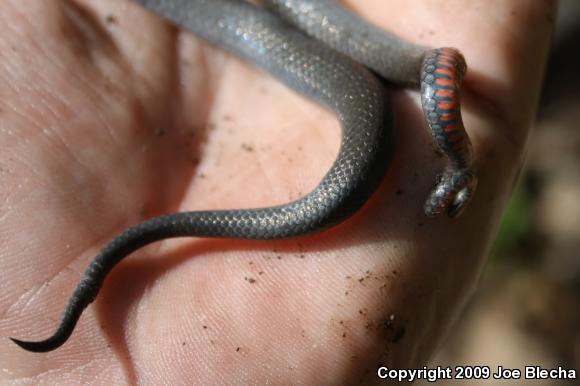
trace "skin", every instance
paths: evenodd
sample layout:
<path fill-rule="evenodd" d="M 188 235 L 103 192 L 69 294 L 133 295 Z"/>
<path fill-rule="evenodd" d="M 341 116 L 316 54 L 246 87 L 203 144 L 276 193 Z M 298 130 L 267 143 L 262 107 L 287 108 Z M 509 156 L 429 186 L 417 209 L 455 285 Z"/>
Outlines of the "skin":
<path fill-rule="evenodd" d="M 422 204 L 443 164 L 423 124 L 416 92 L 392 88 L 398 142 L 392 164 L 380 190 L 362 210 L 345 223 L 323 234 L 280 242 L 183 239 L 157 243 L 134 254 L 113 271 L 96 301 L 86 310 L 70 340 L 61 348 L 45 355 L 25 352 L 6 339 L 10 336 L 26 339 L 45 338 L 55 329 L 65 303 L 82 272 L 104 243 L 128 226 L 151 216 L 178 210 L 257 207 L 283 203 L 312 189 L 330 166 L 339 144 L 339 127 L 333 115 L 289 90 L 267 75 L 177 29 L 128 1 L 95 0 L 25 2 L 6 0 L 0 4 L 0 115 L 0 363 L 2 384 L 56 384 L 101 383 L 112 384 L 265 384 L 373 384 L 378 363 L 405 368 L 424 365 L 444 338 L 473 290 L 522 160 L 539 93 L 556 2 L 504 1 L 351 1 L 346 3 L 356 12 L 410 40 L 425 45 L 459 47 L 469 62 L 463 97 L 464 119 L 474 145 L 480 185 L 471 205 L 459 219 L 423 217 Z"/>

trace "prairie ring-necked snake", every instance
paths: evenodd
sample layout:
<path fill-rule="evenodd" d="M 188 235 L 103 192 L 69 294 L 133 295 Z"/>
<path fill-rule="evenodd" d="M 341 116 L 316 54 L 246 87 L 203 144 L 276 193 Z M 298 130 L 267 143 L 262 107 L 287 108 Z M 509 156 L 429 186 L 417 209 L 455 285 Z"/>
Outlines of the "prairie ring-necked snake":
<path fill-rule="evenodd" d="M 312 192 L 292 202 L 277 206 L 253 209 L 182 212 L 156 217 L 129 228 L 110 242 L 89 265 L 66 306 L 60 325 L 51 337 L 40 341 L 11 340 L 28 351 L 43 352 L 54 350 L 67 341 L 83 311 L 95 298 L 106 276 L 122 259 L 143 246 L 163 239 L 179 237 L 211 237 L 266 240 L 296 237 L 324 230 L 347 218 L 360 208 L 377 188 L 387 169 L 393 146 L 393 127 L 391 107 L 378 76 L 399 85 L 420 88 L 424 115 L 436 143 L 448 161 L 424 205 L 424 212 L 428 217 L 445 213 L 453 217 L 461 213 L 471 198 L 476 186 L 476 178 L 472 169 L 472 153 L 470 141 L 464 129 L 460 112 L 459 91 L 466 67 L 462 54 L 454 48 L 429 49 L 404 42 L 395 36 L 363 21 L 332 0 L 264 0 L 261 7 L 242 0 L 137 0 L 140 4 L 213 44 L 226 50 L 268 72 L 287 85 L 335 112 L 342 128 L 341 145 L 336 159 L 325 176 Z"/>

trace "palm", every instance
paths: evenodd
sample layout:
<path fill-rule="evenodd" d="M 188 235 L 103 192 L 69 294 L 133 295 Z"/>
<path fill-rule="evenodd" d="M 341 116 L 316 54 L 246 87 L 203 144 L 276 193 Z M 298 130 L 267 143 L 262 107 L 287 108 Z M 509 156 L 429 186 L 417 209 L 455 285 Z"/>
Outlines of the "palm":
<path fill-rule="evenodd" d="M 467 85 L 482 99 L 466 97 L 466 122 L 474 135 L 481 184 L 474 203 L 462 218 L 426 220 L 420 209 L 440 165 L 410 93 L 393 93 L 397 118 L 397 151 L 383 187 L 354 219 L 324 234 L 282 242 L 219 241 L 194 239 L 162 242 L 137 253 L 114 270 L 96 302 L 86 311 L 70 341 L 55 353 L 33 355 L 20 350 L 6 339 L 0 341 L 0 357 L 11 379 L 39 375 L 46 383 L 61 383 L 64 376 L 104 381 L 160 383 L 282 382 L 292 376 L 293 383 L 348 383 L 372 376 L 379 362 L 407 367 L 425 362 L 472 288 L 519 161 L 537 92 L 549 27 L 535 29 L 535 50 L 526 51 L 533 38 L 507 40 L 501 28 L 482 42 L 476 26 L 489 27 L 480 10 L 468 9 L 455 27 L 461 34 L 443 27 L 449 23 L 435 2 L 407 6 L 377 21 L 412 38 L 416 27 L 396 25 L 414 15 L 440 19 L 423 44 L 460 46 L 471 64 Z M 313 188 L 332 162 L 339 142 L 338 124 L 330 114 L 286 89 L 268 76 L 174 29 L 128 2 L 84 0 L 78 9 L 57 1 L 29 3 L 6 1 L 0 7 L 0 18 L 9 26 L 0 38 L 3 49 L 0 175 L 0 249 L 1 336 L 37 339 L 51 334 L 65 302 L 91 257 L 120 230 L 149 216 L 179 210 L 256 207 L 288 202 Z M 542 11 L 522 3 L 522 15 L 509 27 L 524 32 L 525 23 L 539 18 Z M 355 2 L 367 15 L 380 15 L 379 8 L 390 9 L 383 1 Z M 529 55 L 516 61 L 495 47 L 507 47 Z M 534 63 L 525 74 L 512 71 L 528 59 Z M 491 82 L 486 68 L 497 68 L 499 81 Z M 509 98 L 497 90 L 512 90 Z M 477 54 L 487 48 L 486 57 Z"/>

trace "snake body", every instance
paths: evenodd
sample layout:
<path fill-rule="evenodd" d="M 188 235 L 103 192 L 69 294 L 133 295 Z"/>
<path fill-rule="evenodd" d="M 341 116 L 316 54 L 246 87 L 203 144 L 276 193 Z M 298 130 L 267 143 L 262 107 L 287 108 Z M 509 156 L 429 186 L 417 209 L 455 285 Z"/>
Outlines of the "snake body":
<path fill-rule="evenodd" d="M 319 184 L 312 192 L 297 200 L 280 206 L 255 209 L 183 212 L 156 217 L 128 229 L 111 241 L 90 264 L 66 306 L 60 325 L 52 336 L 42 341 L 11 340 L 26 350 L 38 352 L 51 351 L 62 345 L 70 336 L 83 310 L 94 300 L 108 273 L 127 255 L 152 242 L 175 237 L 216 237 L 246 239 L 276 239 L 294 237 L 324 230 L 349 217 L 363 205 L 377 188 L 388 166 L 393 145 L 393 124 L 391 108 L 382 84 L 372 72 L 394 82 L 423 88 L 423 110 L 439 146 L 450 159 L 449 165 L 425 205 L 425 213 L 432 216 L 446 211 L 451 215 L 457 215 L 467 203 L 475 186 L 471 165 L 470 142 L 464 132 L 459 111 L 458 90 L 465 67 L 463 57 L 454 49 L 429 50 L 403 42 L 391 34 L 369 25 L 330 0 L 266 0 L 262 8 L 240 0 L 138 0 L 139 3 L 210 42 L 260 67 L 293 88 L 335 112 L 342 127 L 342 140 L 337 158 Z M 349 56 L 359 59 L 365 66 L 353 61 Z"/>

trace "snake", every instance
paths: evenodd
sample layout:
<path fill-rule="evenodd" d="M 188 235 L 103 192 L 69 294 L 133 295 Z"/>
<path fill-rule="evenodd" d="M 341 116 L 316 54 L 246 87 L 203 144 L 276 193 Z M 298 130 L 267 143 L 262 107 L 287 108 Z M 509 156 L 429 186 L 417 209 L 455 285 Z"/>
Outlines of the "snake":
<path fill-rule="evenodd" d="M 335 161 L 316 187 L 303 197 L 282 205 L 251 209 L 180 212 L 154 217 L 127 229 L 107 244 L 89 265 L 65 307 L 61 322 L 52 336 L 40 341 L 27 341 L 9 338 L 23 349 L 34 352 L 47 352 L 62 346 L 71 335 L 82 313 L 96 297 L 108 273 L 122 260 L 136 250 L 156 241 L 179 237 L 208 237 L 264 240 L 292 238 L 323 231 L 345 220 L 362 207 L 377 189 L 387 171 L 394 148 L 394 132 L 393 113 L 385 83 L 420 89 L 423 114 L 435 143 L 447 159 L 445 168 L 439 175 L 423 206 L 424 215 L 431 217 L 446 214 L 456 218 L 469 203 L 476 188 L 477 180 L 473 167 L 472 145 L 464 127 L 460 109 L 460 87 L 467 68 L 464 57 L 457 49 L 449 47 L 431 48 L 408 43 L 395 35 L 365 21 L 334 0 L 263 0 L 259 5 L 243 0 L 136 0 L 139 4 L 172 23 L 256 66 L 335 114 L 341 126 L 341 143 Z"/>

